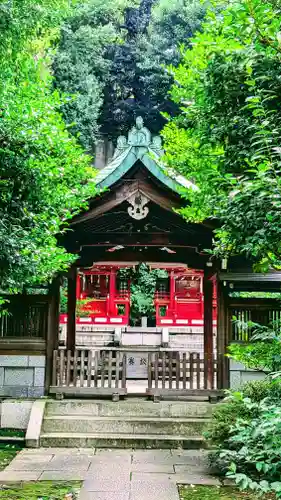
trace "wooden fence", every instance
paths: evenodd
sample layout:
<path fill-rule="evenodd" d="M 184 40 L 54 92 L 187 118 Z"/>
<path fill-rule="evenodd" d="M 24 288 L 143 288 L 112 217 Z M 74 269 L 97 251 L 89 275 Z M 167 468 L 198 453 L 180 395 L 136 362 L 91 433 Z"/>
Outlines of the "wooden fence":
<path fill-rule="evenodd" d="M 230 340 L 236 342 L 247 342 L 251 339 L 252 329 L 248 323 L 251 322 L 257 323 L 263 325 L 267 325 L 273 322 L 281 323 L 281 304 L 280 300 L 260 299 L 231 299 L 228 310 L 228 317 L 230 333 Z"/>
<path fill-rule="evenodd" d="M 93 350 L 82 348 L 73 352 L 65 349 L 54 350 L 53 359 L 53 375 L 50 390 L 51 394 L 78 396 L 121 395 L 138 392 L 138 388 L 132 389 L 132 376 L 127 377 L 128 363 L 134 351 L 127 348 L 104 348 L 100 350 Z M 190 353 L 169 349 L 165 350 L 160 347 L 156 352 L 155 348 L 141 351 L 142 358 L 145 362 L 145 375 L 139 383 L 143 388 L 143 394 L 156 397 L 160 396 L 197 395 L 211 395 L 216 392 L 217 364 L 215 360 L 204 357 L 197 353 Z"/>
<path fill-rule="evenodd" d="M 45 339 L 47 332 L 48 322 L 49 300 L 47 295 L 16 295 L 3 297 L 7 300 L 4 307 L 5 314 L 0 316 L 0 339 L 13 338 Z"/>

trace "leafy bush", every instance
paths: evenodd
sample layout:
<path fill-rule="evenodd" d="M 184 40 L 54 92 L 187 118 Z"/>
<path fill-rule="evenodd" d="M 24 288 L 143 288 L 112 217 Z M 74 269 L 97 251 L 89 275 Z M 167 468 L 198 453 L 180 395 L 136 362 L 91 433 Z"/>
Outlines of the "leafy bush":
<path fill-rule="evenodd" d="M 224 461 L 229 470 L 227 476 L 235 480 L 236 484 L 242 489 L 248 488 L 256 491 L 262 496 L 267 493 L 271 492 L 275 492 L 277 498 L 281 498 L 281 484 L 280 480 L 281 470 L 281 406 L 270 405 L 265 401 L 258 403 L 253 403 L 249 400 L 244 400 L 245 407 L 250 411 L 254 410 L 258 412 L 257 416 L 249 421 L 238 419 L 236 423 L 230 430 L 230 435 L 227 449 L 221 451 L 220 455 L 220 459 Z"/>
<path fill-rule="evenodd" d="M 248 344 L 238 344 L 234 343 L 230 345 L 228 349 L 230 357 L 243 364 L 249 368 L 261 370 L 267 372 L 275 372 L 281 370 L 281 347 L 280 322 L 273 322 L 268 325 L 261 325 L 257 323 L 249 322 L 237 322 L 240 328 L 245 328 L 245 332 L 251 330 L 252 335 Z"/>
<path fill-rule="evenodd" d="M 277 498 L 281 498 L 281 483 L 278 483 L 278 474 L 280 473 L 281 459 L 281 380 L 272 380 L 268 378 L 260 381 L 251 381 L 244 385 L 240 392 L 229 391 L 225 400 L 215 408 L 210 425 L 205 434 L 206 438 L 215 449 L 210 455 L 210 463 L 219 472 L 233 478 L 241 489 L 251 488 L 261 494 L 271 491 L 276 492 Z"/>
<path fill-rule="evenodd" d="M 260 402 L 267 398 L 269 402 L 275 402 L 281 404 L 281 381 L 279 380 L 272 381 L 270 378 L 266 378 L 266 379 L 258 381 L 250 381 L 245 384 L 242 389 L 242 393 L 244 398 L 248 398 L 252 400 L 251 401 L 259 403 Z"/>
<path fill-rule="evenodd" d="M 238 419 L 250 420 L 253 415 L 253 411 L 251 411 L 245 406 L 242 392 L 229 392 L 228 397 L 221 403 L 216 406 L 213 412 L 211 422 L 205 433 L 206 439 L 210 441 L 212 445 L 218 446 L 220 448 L 226 445 L 229 438 L 230 430 L 237 420 Z M 213 459 L 215 462 L 216 453 Z"/>

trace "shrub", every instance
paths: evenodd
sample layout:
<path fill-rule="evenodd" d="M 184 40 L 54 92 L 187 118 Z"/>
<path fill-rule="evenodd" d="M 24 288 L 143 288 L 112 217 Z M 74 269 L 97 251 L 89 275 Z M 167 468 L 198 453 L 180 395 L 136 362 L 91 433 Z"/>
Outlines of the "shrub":
<path fill-rule="evenodd" d="M 279 401 L 279 404 L 281 404 L 281 380 L 272 380 L 269 378 L 267 378 L 259 381 L 250 381 L 245 384 L 242 388 L 242 393 L 244 398 L 250 398 L 254 402 L 260 402 L 268 397 L 269 402 Z"/>
<path fill-rule="evenodd" d="M 224 462 L 229 471 L 226 475 L 235 480 L 237 485 L 242 489 L 247 489 L 255 490 L 261 496 L 270 492 L 275 493 L 277 498 L 281 498 L 281 484 L 280 480 L 281 472 L 281 406 L 269 405 L 265 400 L 260 403 L 253 403 L 245 398 L 244 402 L 246 407 L 252 412 L 253 406 L 258 413 L 256 417 L 249 420 L 238 419 L 235 425 L 231 427 L 227 448 L 221 451 L 219 456 L 220 460 Z"/>
<path fill-rule="evenodd" d="M 229 469 L 229 462 L 222 453 L 228 450 L 230 454 L 235 451 L 236 447 L 232 439 L 232 435 L 233 429 L 242 422 L 243 425 L 250 426 L 252 421 L 258 419 L 260 414 L 260 404 L 275 405 L 281 407 L 281 381 L 277 380 L 273 381 L 269 378 L 259 381 L 252 381 L 245 384 L 240 391 L 229 391 L 224 401 L 216 406 L 213 412 L 211 421 L 205 433 L 206 439 L 215 450 L 210 453 L 210 461 L 212 466 L 219 472 L 225 474 Z"/>

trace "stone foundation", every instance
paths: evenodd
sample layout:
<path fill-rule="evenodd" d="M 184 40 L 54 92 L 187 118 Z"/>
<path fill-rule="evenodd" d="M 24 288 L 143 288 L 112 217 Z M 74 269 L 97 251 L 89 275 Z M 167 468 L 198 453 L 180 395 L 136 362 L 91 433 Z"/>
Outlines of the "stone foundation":
<path fill-rule="evenodd" d="M 265 373 L 260 371 L 254 370 L 247 368 L 242 364 L 230 359 L 230 388 L 236 390 L 238 389 L 247 382 L 255 380 L 261 380 L 265 378 Z"/>
<path fill-rule="evenodd" d="M 44 395 L 45 377 L 45 355 L 0 355 L 0 396 L 5 397 L 40 397 Z"/>

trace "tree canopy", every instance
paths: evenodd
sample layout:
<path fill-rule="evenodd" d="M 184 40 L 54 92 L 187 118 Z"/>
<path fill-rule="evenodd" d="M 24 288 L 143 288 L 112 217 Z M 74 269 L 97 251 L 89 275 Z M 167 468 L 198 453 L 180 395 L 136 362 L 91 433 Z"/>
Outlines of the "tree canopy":
<path fill-rule="evenodd" d="M 170 64 L 177 64 L 180 59 L 179 44 L 183 43 L 188 44 L 188 39 L 200 26 L 205 10 L 198 0 L 140 0 L 89 0 L 78 6 L 75 11 L 62 28 L 59 48 L 54 61 L 55 87 L 69 93 L 69 101 L 65 104 L 63 111 L 66 122 L 73 125 L 71 129 L 84 147 L 92 151 L 98 132 L 114 138 L 131 127 L 136 116 L 141 115 L 156 134 L 166 123 L 160 112 L 164 111 L 174 114 L 178 107 L 170 98 L 168 92 L 174 79 L 164 67 Z"/>
<path fill-rule="evenodd" d="M 56 237 L 60 231 L 67 227 L 67 221 L 85 205 L 87 197 L 95 192 L 90 156 L 86 155 L 67 130 L 60 111 L 65 99 L 58 91 L 53 91 L 50 66 L 61 22 L 69 15 L 74 4 L 66 0 L 44 0 L 39 3 L 32 0 L 16 0 L 1 4 L 0 57 L 1 78 L 0 89 L 0 187 L 0 244 L 1 248 L 0 265 L 0 285 L 2 290 L 20 290 L 25 285 L 39 284 L 48 281 L 57 272 L 67 268 L 74 258 L 58 245 Z"/>
<path fill-rule="evenodd" d="M 229 0 L 222 2 L 215 0 L 208 12 L 201 32 L 192 39 L 192 48 L 184 50 L 181 65 L 169 68 L 176 81 L 172 90 L 172 98 L 181 108 L 180 116 L 168 123 L 163 133 L 166 143 L 166 162 L 195 181 L 200 190 L 186 194 L 192 203 L 181 212 L 188 220 L 201 221 L 208 217 L 220 220 L 220 228 L 216 231 L 215 254 L 226 257 L 233 254 L 243 254 L 253 259 L 257 268 L 265 270 L 269 266 L 280 267 L 281 204 L 280 155 L 281 84 L 280 73 L 281 40 L 280 31 L 280 2 L 275 0 L 264 2 L 257 0 Z"/>

